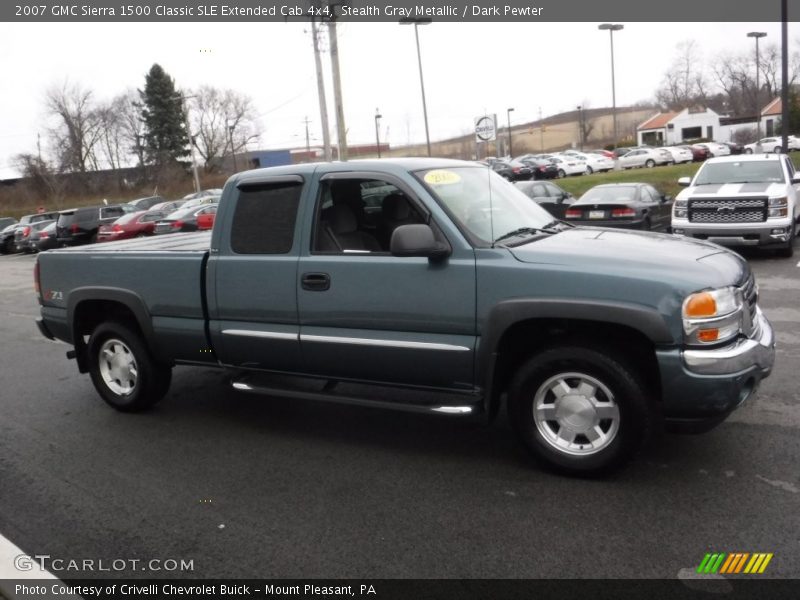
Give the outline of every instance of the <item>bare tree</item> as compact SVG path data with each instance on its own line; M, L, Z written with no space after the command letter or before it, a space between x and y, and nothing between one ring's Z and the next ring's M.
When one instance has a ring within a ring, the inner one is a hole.
M143 166L145 162L145 147L144 143L145 135L144 123L142 119L142 109L137 91L131 88L124 93L114 98L112 104L118 116L120 130L122 139L128 152L132 153L136 158L138 166Z
M190 118L192 122L193 142L204 162L207 171L213 170L221 158L228 154L238 153L245 149L248 143L258 138L260 133L251 99L247 96L230 89L224 90L206 85L195 91L191 103Z
M665 74L661 84L656 93L656 98L661 105L670 110L682 109L697 104L706 105L708 93L708 81L702 67L702 56L695 40L685 40L676 45L676 56Z
M64 196L66 181L58 172L56 168L36 154L24 153L14 156L14 163L27 180L34 195L41 200L47 199L58 207L62 206Z
M62 167L66 171L85 173L89 168L97 166L95 147L101 137L101 127L92 97L92 92L78 84L70 84L66 81L62 86L49 89L46 94L46 106L48 111L57 118L59 124L50 132Z

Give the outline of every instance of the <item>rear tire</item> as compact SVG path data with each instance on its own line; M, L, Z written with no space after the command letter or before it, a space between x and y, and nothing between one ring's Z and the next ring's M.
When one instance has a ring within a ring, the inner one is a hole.
M649 168L653 168L655 165L655 164L654 160L650 159L648 159L645 163L645 167Z
M586 170L586 174L589 175L593 174L594 171L593 171L592 167L588 166L587 166Z
M773 153L777 154L781 154L783 151L782 147L780 146L775 146L773 150Z
M566 173L563 169L559 169L558 172L558 178L564 178L566 177Z
M157 363L148 350L142 337L126 325L115 321L111 321L101 324L93 331L88 342L88 354L89 370L93 384L100 395L109 405L122 412L136 412L144 410L154 405L167 393L171 382L171 367Z
M536 459L550 468L573 475L599 475L620 467L637 452L649 436L653 426L655 414L639 376L622 360L602 349L581 344L555 347L535 355L522 365L512 380L508 395L509 418L517 438Z

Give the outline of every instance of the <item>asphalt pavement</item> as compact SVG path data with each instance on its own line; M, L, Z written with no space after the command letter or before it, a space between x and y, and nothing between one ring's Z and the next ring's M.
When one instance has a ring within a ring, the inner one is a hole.
M800 362L800 269L797 261L757 252L748 254L760 287L762 308L775 327L778 343L776 368L759 393L718 428L701 436L663 435L632 464L607 480L577 480L550 474L531 464L514 442L504 418L489 426L481 422L247 395L230 390L221 371L177 367L169 396L152 411L136 415L119 414L100 400L89 381L64 354L68 346L41 338L33 322L38 313L32 278L33 256L0 256L0 534L27 552L63 560L53 574L60 577L481 578L675 578L696 568L707 552L767 552L775 554L764 576L800 578L800 392L796 383ZM2 577L12 576L11 565L0 565ZM91 559L94 570L82 568Z

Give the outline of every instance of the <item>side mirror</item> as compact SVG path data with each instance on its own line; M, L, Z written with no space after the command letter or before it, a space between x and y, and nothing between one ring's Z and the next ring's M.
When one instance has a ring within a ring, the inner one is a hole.
M449 255L451 251L448 245L436 240L432 228L425 224L411 224L397 227L392 234L390 242L390 251L393 256L404 257L414 257L443 258Z
M792 184L800 184L800 171L796 172L795 172L792 178Z
M686 187L690 186L691 182L691 178L689 177L683 177L679 178L678 183L681 186Z

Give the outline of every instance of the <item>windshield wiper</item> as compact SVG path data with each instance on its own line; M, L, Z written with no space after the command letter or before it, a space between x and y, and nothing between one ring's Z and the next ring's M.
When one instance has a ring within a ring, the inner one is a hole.
M553 234L558 232L558 230L543 228L522 227L504 234L495 239L494 242L496 244L504 240L516 237L520 237L527 234L532 235L543 233Z

